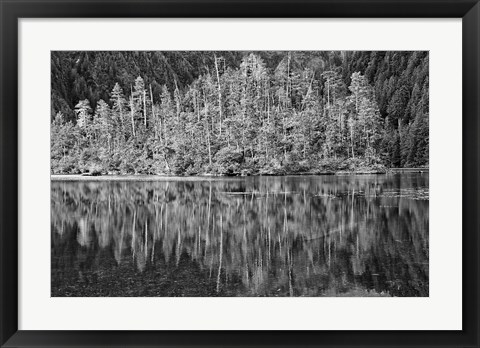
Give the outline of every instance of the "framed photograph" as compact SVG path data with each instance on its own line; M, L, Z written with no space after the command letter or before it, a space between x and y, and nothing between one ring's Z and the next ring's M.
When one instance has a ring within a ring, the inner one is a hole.
M1 294L0 347L107 346L176 346L462 347L479 347L479 245L478 206L479 28L480 6L476 0L374 1L174 1L1 1L2 42L1 59Z

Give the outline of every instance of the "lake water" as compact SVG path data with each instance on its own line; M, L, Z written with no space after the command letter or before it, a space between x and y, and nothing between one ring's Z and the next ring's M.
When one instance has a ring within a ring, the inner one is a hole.
M258 177L200 179L196 181L119 182L51 182L51 296L429 296L429 225L428 174L401 174L393 175Z

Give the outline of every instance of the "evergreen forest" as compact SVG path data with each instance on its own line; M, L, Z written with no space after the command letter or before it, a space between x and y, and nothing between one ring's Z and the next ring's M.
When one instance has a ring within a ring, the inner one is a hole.
M92 174L256 175L312 174L345 172L379 172L398 167L429 167L429 53L420 51L165 51L52 51L51 59L51 174Z

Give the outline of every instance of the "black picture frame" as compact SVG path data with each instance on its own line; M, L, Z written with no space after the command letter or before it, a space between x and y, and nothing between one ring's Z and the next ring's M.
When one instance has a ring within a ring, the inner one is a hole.
M94 347L111 346L146 347L217 346L262 347L273 346L296 347L310 346L327 347L479 347L479 230L478 209L479 193L478 186L479 164L479 123L480 7L478 0L296 0L120 0L116 1L68 0L1 0L1 100L0 134L1 158L0 243L1 247L0 282L0 341L1 347L62 347L77 346ZM26 331L18 330L18 178L18 55L18 18L54 18L58 17L70 18L77 17L107 18L114 17L250 17L407 17L451 17L462 18L463 90L463 144L462 163L463 177L463 225L462 229L463 245L463 330L459 331Z

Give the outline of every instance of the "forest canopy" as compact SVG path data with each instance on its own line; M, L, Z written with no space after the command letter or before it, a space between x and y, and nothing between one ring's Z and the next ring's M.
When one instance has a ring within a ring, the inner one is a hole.
M428 167L429 145L429 54L422 51L266 51L256 52L234 51L225 52L213 51L124 52L120 51L53 51L51 56L51 169L53 174L95 173L100 174L174 174L181 175L210 174L229 175L315 173L346 171L379 171L395 167Z

